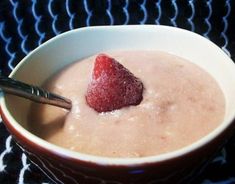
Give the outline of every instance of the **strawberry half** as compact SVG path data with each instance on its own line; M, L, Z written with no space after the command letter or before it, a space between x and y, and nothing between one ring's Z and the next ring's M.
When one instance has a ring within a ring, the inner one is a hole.
M87 104L98 112L105 112L114 110L119 109L126 106L134 105L138 105L142 100L143 86L142 82L137 78L128 70L122 65L114 59L104 54L99 54L96 58L92 75L92 79L88 86L87 92L85 97L86 97Z

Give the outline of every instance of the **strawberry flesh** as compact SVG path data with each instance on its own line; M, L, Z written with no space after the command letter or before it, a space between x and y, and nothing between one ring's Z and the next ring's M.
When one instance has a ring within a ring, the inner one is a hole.
M121 64L114 59L104 54L99 54L96 58L92 75L92 79L88 85L87 91L85 96L87 104L92 108L98 112L106 112L115 110L124 107L132 105L138 105L142 101L143 85L141 81L136 77L127 69Z

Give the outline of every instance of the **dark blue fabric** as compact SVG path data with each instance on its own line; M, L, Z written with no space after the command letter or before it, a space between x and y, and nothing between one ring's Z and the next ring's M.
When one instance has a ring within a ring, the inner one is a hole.
M190 30L200 34L211 40L220 47L235 61L235 1L231 0L223 0L219 1L211 0L186 0L184 1L178 0L88 0L2 0L0 2L0 73L7 76L20 60L32 50L45 41L63 32L73 29L86 26L102 25L139 24L159 24L175 26ZM16 145L7 131L3 123L0 123L0 183L51 183L34 165L33 166ZM227 144L214 160L198 178L196 183L207 184L230 184L235 183L235 138Z

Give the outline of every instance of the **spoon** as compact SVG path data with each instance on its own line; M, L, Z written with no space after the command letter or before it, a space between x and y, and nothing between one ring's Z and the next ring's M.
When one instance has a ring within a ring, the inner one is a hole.
M6 93L14 95L28 99L38 103L41 103L53 105L55 106L64 108L69 110L72 108L72 104L71 100L61 96L47 91L39 87L30 85L13 79L8 77L0 76L0 91L2 91Z

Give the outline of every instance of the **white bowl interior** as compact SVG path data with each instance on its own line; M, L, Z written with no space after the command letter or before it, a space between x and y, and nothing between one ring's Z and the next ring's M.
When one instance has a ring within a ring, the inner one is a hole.
M177 151L154 157L144 158L142 161L151 161L162 160L185 153L211 140L227 127L235 115L235 65L225 53L210 41L198 35L191 32L176 28L164 26L145 25L143 26L110 26L83 28L65 33L48 41L32 52L15 68L11 75L11 77L36 85L40 85L50 76L65 66L80 59L97 53L109 50L159 50L171 53L187 59L203 68L213 76L217 81L224 93L226 101L226 113L224 121L216 130L196 143ZM31 140L40 144L49 149L56 148L58 152L63 151L63 154L67 154L71 156L77 157L80 153L74 153L50 144L34 136L22 128L23 127L27 129L26 122L30 101L7 95L1 102L2 109L12 123L14 127L25 133ZM136 163L136 159L119 159L120 163ZM114 159L107 158L102 160L102 163L111 163ZM97 157L83 155L85 159L91 160L91 158L100 159ZM137 161L141 163L141 158Z

